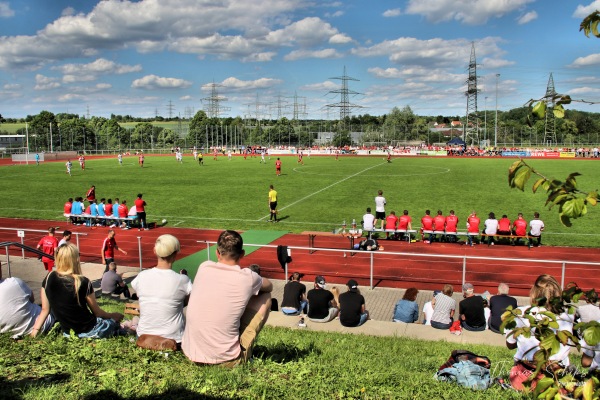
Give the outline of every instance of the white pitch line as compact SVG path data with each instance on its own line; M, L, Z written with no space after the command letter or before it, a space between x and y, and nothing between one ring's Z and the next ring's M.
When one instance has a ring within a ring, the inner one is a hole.
M278 210L282 211L299 203L322 192L327 190L335 186L361 174L372 169L380 166L386 163L381 163L367 168L347 177L336 182L328 186L310 194ZM257 220L261 221L265 219L271 215L269 214Z

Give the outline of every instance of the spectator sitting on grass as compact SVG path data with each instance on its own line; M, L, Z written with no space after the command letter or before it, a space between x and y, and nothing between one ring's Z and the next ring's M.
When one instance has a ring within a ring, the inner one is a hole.
M340 322L343 326L350 327L357 327L362 325L369 319L369 315L365 308L365 302L364 297L359 293L358 284L354 279L350 279L347 284L348 291L339 295L340 309Z
M217 262L205 261L200 265L195 280L187 312L187 320L182 345L183 352L191 361L200 364L220 365L226 367L233 367L250 359L256 339L270 314L272 284L267 278L263 278L248 268L240 268L239 261L244 257L243 240L238 232L227 230L220 234L217 243Z
M331 291L326 289L326 282L324 276L317 276L315 279L314 288L308 291L307 297L308 305L308 319L314 322L323 323L331 321L338 315L339 311L338 307L339 301L339 293L337 288L333 287Z
M21 279L14 277L3 279L2 275L1 262L0 264L0 333L10 333L11 337L16 339L26 335L32 334L32 332L39 333L34 328L34 324L38 316L41 312L41 307L34 303L35 299L32 291ZM48 315L45 321L43 321L39 329L43 333L47 332L51 329L55 322L53 315Z
M50 272L42 282L41 296L42 300L42 310L36 320L30 336L34 337L43 329L43 325L52 308L52 313L61 326L64 336L68 336L72 333L81 338L104 338L114 336L120 328L119 323L123 318L123 313L109 313L100 308L97 303L95 293L91 281L82 274L80 264L78 247L69 244L59 247L56 254L56 271Z
M416 304L416 300L419 290L413 287L406 290L401 300L399 300L395 306L393 318L393 322L398 322L413 323L418 321L419 315L419 310L417 302Z
M300 315L305 309L307 304L306 295L306 286L299 281L303 275L298 272L294 272L290 277L290 280L285 284L283 298L281 305L282 312L286 315Z
M115 262L110 262L108 271L104 272L101 281L101 289L103 295L115 295L119 297L122 293L126 299L132 298L131 297L129 289L126 283L122 280L122 275L117 273L117 267Z
M131 282L139 299L140 319L137 328L138 337L144 334L157 335L181 343L186 321L182 310L187 304L192 288L192 284L188 276L173 271L172 266L180 250L180 244L177 238L169 234L165 234L158 237L155 243L154 252L157 257L157 264L154 268L143 271Z
M433 298L432 303L434 310L431 320L431 327L438 329L449 329L452 324L456 306L456 301L451 297L453 293L453 286L449 284L445 284L441 293L439 293Z

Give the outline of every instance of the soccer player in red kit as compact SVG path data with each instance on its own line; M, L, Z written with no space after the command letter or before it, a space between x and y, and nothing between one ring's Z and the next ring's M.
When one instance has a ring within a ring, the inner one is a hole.
M507 215L502 215L502 217L498 222L498 227L497 234L500 235L511 235L511 222L508 218Z
M403 215L399 217L398 228L398 230L411 230L412 228L412 219L409 215L408 210L403 210ZM404 235L408 235L410 241L410 235L411 234L407 233Z
M430 210L426 210L425 214L426 215L421 218L421 233L422 239L425 243L429 243L433 239L432 234L429 234L429 238L428 240L424 240L423 231L425 230L432 231L433 229L433 224L434 220L431 216L430 214Z
M466 227L467 225L468 241L468 245L473 246L473 236L477 236L479 234L479 230L480 220L477 216L476 212L472 211L471 215L468 217ZM472 234L478 234L476 235L470 235Z
M446 217L444 217L442 211L438 210L436 217L434 217L433 229L436 231L444 231L445 229L446 221ZM443 236L439 239L441 240L445 240L445 235L441 235Z
M218 156L218 152L217 148L214 148L213 154L213 158L216 162Z
M139 156L139 163L140 167L143 167L144 161L144 157L143 153L140 153Z
M88 201L92 201L95 200L95 187L93 184L86 194L86 198Z
M66 214L70 214L72 209L73 199L71 198L69 198L67 202L64 205L64 213Z
M385 229L388 230L396 230L398 222L398 218L395 214L395 211L391 211L389 215L386 218ZM386 232L386 239L390 238L389 237L389 232Z
M446 217L446 221L445 230L448 233L456 233L457 231L457 227L459 220L457 216L455 214L454 210L450 210L450 215ZM451 235L446 238L450 241L454 241L456 240L456 236L455 235Z
M47 254L54 256L56 255L56 251L58 247L58 241L54 234L55 234L55 228L52 227L48 229L48 235L42 238L37 245L37 249L42 251ZM45 256L41 256L41 260L43 263L45 269L49 272L53 271L54 264L54 260L49 258Z
M527 232L528 224L526 220L524 220L523 215L522 213L518 213L518 217L513 223L513 231L516 236L526 236ZM515 241L512 243L515 244L519 243L520 239L521 238L515 238Z
M278 157L275 163L276 169L276 175L279 176L281 175L281 167L282 163L279 157Z

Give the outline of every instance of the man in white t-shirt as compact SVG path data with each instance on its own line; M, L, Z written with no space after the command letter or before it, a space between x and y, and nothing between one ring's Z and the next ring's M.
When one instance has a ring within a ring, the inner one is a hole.
M493 236L497 234L498 226L498 221L495 216L494 212L490 212L488 217L489 218L485 220L484 225L485 228L484 233L489 236L487 236L487 241L488 245L493 245L495 241Z
M432 302L431 300L425 303L424 303L422 311L423 313L423 324L426 325L431 325L431 318L433 314L434 310L433 307ZM441 292L437 290L436 289L433 293L433 297L434 297Z
M386 202L385 196L384 198L383 195L383 191L379 189L378 194L375 198L375 225L377 221L381 221L381 229L383 229L386 218L385 208Z
M182 344L182 351L193 362L200 364L221 365L227 367L233 367L250 359L256 338L267 320L271 307L271 299L272 283L248 268L241 268L238 263L244 255L242 236L238 232L228 230L221 233L217 242L217 262L206 261L201 264L196 275L186 314L187 319Z
M532 236L537 238L537 242L536 246L541 246L541 236L542 232L544 229L544 225L543 221L539 219L539 213L535 211L534 215L534 219L529 222L530 229L529 236ZM534 239L530 239L530 244L532 244L533 240Z
M366 210L366 214L363 216L362 220L363 230L369 232L369 236L370 232L374 230L375 216L371 213L371 209L369 206Z
M0 265L0 333L8 333L15 339L32 333L35 322L41 311L41 307L34 303L34 296L31 290L21 279L14 277L3 279ZM50 314L46 319L41 328L42 333L48 332L55 323L54 317Z

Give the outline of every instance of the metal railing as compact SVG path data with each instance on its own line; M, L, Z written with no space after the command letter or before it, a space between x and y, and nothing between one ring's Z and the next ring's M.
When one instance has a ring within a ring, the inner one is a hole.
M24 245L25 232L48 233L48 230L28 229L14 228L10 228L0 227L0 230L15 231L20 239L21 241L21 245ZM73 232L70 234L75 235L76 241L76 245L79 249L80 242L79 241L79 236L88 236L84 233ZM26 250L22 249L22 258L25 258L25 251ZM65 231L58 230L54 233L60 233Z
M309 252L320 251L335 253L343 253L346 258L346 253L357 254L368 254L370 263L369 282L370 289L373 289L374 273L376 266L375 264L376 256L404 256L410 258L414 257L426 259L448 259L462 261L462 274L461 285L467 282L466 278L468 271L469 261L500 261L505 262L549 265L560 267L561 275L560 284L564 287L568 270L566 266L584 265L588 267L593 266L600 267L600 263L563 260L547 260L516 258L485 257L479 256L472 256L433 254L416 253L381 251L368 251L344 249L337 249L317 247L291 246L285 246L291 250L304 250ZM244 243L244 247L273 248L277 249L278 245L256 244L250 244ZM205 243L208 255L207 259L210 260L210 246L218 243L214 241L199 240L197 243ZM582 279L590 276L590 272L586 271L585 276L581 276ZM287 263L284 269L285 276L288 276ZM522 284L524 282L512 282ZM476 273L473 268L472 273ZM510 284L511 282L505 282Z

